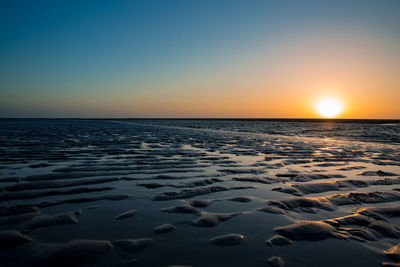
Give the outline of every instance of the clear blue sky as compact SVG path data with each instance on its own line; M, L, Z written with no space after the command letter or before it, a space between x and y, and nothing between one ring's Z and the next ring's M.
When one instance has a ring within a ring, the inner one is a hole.
M219 1L193 0L171 1L19 1L1 1L0 8L0 117L232 117L243 116L278 117L297 116L291 113L271 108L252 110L252 104L259 94L266 102L282 98L278 91L290 95L291 90L301 90L298 86L284 85L293 89L283 89L282 83L269 83L276 76L285 81L285 70L298 69L303 65L291 63L277 73L273 72L280 67L279 58L292 53L296 54L302 46L315 47L316 52L323 52L328 41L327 51L347 51L346 58L351 58L358 45L362 48L372 42L377 51L385 50L385 54L371 53L374 48L367 48L363 56L372 54L371 60L382 62L388 76L376 80L389 80L391 98L400 96L392 92L400 91L393 69L400 66L391 60L398 59L400 46L400 1L287 1L283 0L271 1ZM387 112L377 109L381 117L397 117L400 113L393 105ZM352 47L342 45L349 39ZM307 60L307 53L302 53L302 60ZM233 109L235 105L240 105L240 111ZM299 117L309 115L305 110ZM361 112L359 116L369 115ZM374 70L367 69L365 74ZM335 46L336 40L341 45Z

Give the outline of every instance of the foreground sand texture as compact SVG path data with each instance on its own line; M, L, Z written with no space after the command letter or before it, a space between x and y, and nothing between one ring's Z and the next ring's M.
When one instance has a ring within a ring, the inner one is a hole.
M225 121L155 120L1 120L0 136L0 266L400 266L400 124L360 124L310 123Z

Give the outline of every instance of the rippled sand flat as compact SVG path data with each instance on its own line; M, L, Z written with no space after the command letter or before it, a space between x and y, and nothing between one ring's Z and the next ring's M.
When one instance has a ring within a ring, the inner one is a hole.
M280 122L229 120L0 120L0 266L383 266L400 266L400 125L375 123Z

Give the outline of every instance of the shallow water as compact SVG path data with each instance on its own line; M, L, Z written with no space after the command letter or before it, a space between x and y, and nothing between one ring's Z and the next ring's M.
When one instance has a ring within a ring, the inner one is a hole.
M91 266L164 266L175 265L198 266L268 266L268 260L275 256L280 257L285 266L381 266L382 262L394 263L395 257L386 256L384 252L399 243L400 235L400 124L395 122L360 121L348 122L248 120L0 120L0 266L76 266L80 264ZM168 223L176 227L162 233L156 232L154 228ZM211 239L233 233L240 235L223 237L218 243ZM270 239L279 234L285 245ZM128 210L130 216L117 217Z

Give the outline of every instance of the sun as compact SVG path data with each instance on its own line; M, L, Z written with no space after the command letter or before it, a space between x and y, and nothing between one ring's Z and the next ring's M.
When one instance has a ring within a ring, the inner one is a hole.
M323 117L328 118L332 118L336 117L342 113L343 111L343 105L341 101L336 98L332 97L325 97L318 100L315 107L317 112Z

